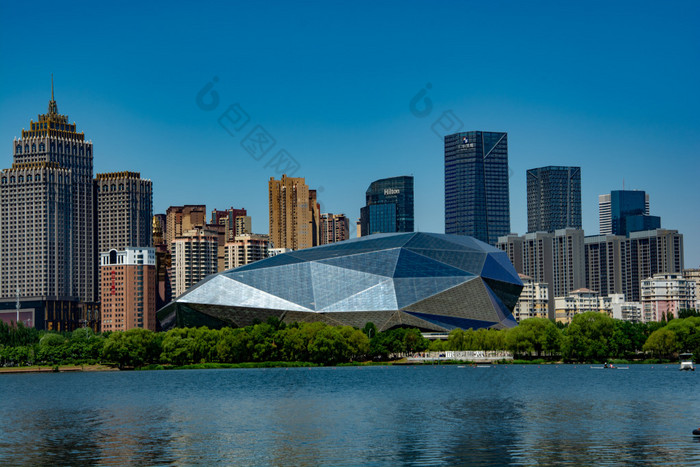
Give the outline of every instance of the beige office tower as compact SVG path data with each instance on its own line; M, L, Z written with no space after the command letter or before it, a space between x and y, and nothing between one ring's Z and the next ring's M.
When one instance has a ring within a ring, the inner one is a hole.
M21 297L46 297L50 299L72 299L74 294L71 285L70 217L71 207L71 179L70 170L63 168L56 162L28 162L24 163L14 163L12 168L3 170L1 175L0 194L1 218L0 225L0 265L0 291L3 298Z
M125 172L97 174L94 182L97 199L97 232L98 250L101 254L113 249L120 251L127 247L153 247L152 232L153 228L152 189L152 181L141 178L138 172Z
M320 208L316 199L316 190L310 190L306 184L304 178L291 178L283 175L281 180L269 179L269 224L270 240L275 248L285 248L296 250L313 247L319 245L319 230Z
M217 272L218 232L203 228L196 228L187 231L173 240L171 245L172 257L172 269L171 278L173 282L172 287L173 297L178 297L190 287L209 275Z
M321 215L321 235L320 244L328 244L343 241L349 239L349 219L343 214L325 213Z
M181 235L185 232L193 229L197 227L203 227L206 223L206 205L186 205L184 206L170 206L166 212L166 216L165 241L169 248L171 248L173 240Z
M235 241L226 243L225 248L225 270L239 267L268 257L268 252L270 244L268 235L248 234L243 234L235 237Z
M84 133L77 132L75 123L69 123L68 116L59 114L53 95L53 85L47 114L39 114L37 122L31 121L29 130L22 130L22 137L13 141L13 167L2 171L0 197L0 298L39 297L43 300L72 299L90 303L96 302L97 257L95 237L93 183L93 144L85 140Z

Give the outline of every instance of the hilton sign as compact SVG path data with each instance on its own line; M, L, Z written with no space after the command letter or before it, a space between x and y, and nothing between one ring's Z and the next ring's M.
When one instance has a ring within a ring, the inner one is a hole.
M384 189L384 194L385 196L392 195L396 195L400 193L400 191L399 189L395 189L387 188L389 189Z

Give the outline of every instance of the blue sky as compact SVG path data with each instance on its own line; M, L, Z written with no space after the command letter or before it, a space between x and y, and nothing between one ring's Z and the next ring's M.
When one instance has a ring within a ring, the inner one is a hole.
M2 167L11 166L11 141L46 109L50 94L50 74L54 72L57 106L94 142L95 172L133 170L154 181L154 211L163 213L169 205L206 203L207 208L247 207L255 232L267 233L267 179L279 176L280 165L270 162L280 153L297 161L295 176L304 176L311 188L317 188L323 210L358 218L366 187L375 179L406 174L415 175L416 225L420 231L444 232L443 144L432 128L452 117L454 129L507 131L509 135L511 230L523 234L526 229L525 170L546 165L581 165L584 226L587 234L598 233L597 195L622 188L646 190L651 196L651 213L662 217L662 227L677 229L685 236L686 267L700 267L699 165L700 145L700 2L642 2L401 1L391 2L105 2L1 2L0 8L0 141L7 142ZM275 139L268 153L248 152L242 144L249 133ZM431 105L423 113L410 111L410 101L422 90ZM202 89L210 82L218 100Z

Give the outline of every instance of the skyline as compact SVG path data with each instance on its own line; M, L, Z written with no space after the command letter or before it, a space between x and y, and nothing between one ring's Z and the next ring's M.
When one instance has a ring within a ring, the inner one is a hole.
M525 172L529 169L551 165L581 166L583 228L588 236L598 233L598 195L623 188L645 190L651 197L651 215L660 216L662 228L676 229L684 235L686 268L700 266L700 221L687 206L698 199L693 182L697 179L700 118L693 110L700 104L698 56L700 5L680 1L673 9L650 2L605 4L606 16L593 9L545 2L530 6L507 1L492 5L447 2L436 5L417 2L365 6L372 14L345 4L308 3L270 6L210 3L195 11L176 4L166 12L156 4L138 6L140 15L132 15L129 3L120 11L77 3L54 11L55 5L40 2L30 10L24 5L1 5L0 52L10 66L0 69L0 138L7 143L1 168L11 166L11 141L45 110L50 96L50 73L54 73L57 108L93 142L95 174L131 170L153 181L154 213L164 212L169 205L207 204L207 210L246 207L253 220L253 232L267 233L267 179L282 176L268 162L282 148L300 162L300 168L290 176L304 177L310 189L317 189L322 212L345 213L353 223L359 217L366 187L374 180L403 175L414 175L416 231L444 232L444 144L430 128L449 110L464 125L451 131L507 131L509 140L511 230L522 235L527 229ZM247 134L259 124L277 144L257 161L241 144ZM242 132L231 135L216 121L230 104L235 104L250 117ZM212 111L197 105L197 94L211 81L220 101ZM32 33L27 35L15 18L32 16ZM62 40L46 50L46 42L55 38L57 24ZM445 27L459 17L467 27ZM26 51L42 50L41 60Z

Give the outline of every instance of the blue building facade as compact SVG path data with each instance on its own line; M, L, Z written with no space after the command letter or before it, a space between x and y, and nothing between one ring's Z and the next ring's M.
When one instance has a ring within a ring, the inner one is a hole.
M412 176L401 176L383 179L372 182L366 192L366 206L361 208L360 219L362 236L380 233L414 232L414 180Z
M471 236L495 246L499 236L504 236L510 233L508 154L507 132L468 131L445 136L444 142L445 154L445 233Z
M660 228L660 217L648 215L646 192L638 190L617 190L610 193L610 205L612 232L615 235L622 235L629 236L630 232L650 230Z

